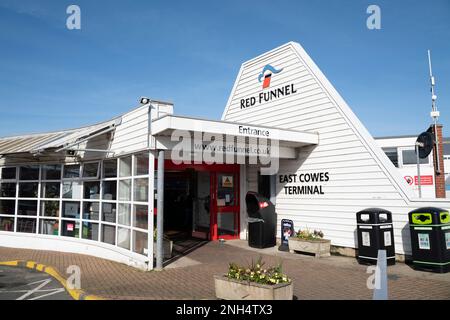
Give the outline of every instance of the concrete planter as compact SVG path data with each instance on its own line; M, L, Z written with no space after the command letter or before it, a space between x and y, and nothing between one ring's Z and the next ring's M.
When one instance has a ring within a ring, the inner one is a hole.
M215 291L217 299L232 300L293 300L293 286L292 282L273 285L260 284L246 281L240 281L228 278L224 276L214 276L215 284Z
M300 239L292 236L289 240L289 248L291 253L296 252L304 252L314 254L316 258L325 257L330 256L330 240L323 239L317 240L310 240Z
M173 245L173 241L164 239L163 242L163 249L164 253L163 258L166 259L170 259L172 256ZM156 242L154 242L153 245L154 254L156 255Z

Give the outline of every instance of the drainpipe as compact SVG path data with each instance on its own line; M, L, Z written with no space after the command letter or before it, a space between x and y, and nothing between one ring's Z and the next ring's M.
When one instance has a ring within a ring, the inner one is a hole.
M158 150L158 157L157 180L157 230L156 253L156 270L163 270L163 232L164 234L163 226L164 204L164 150Z

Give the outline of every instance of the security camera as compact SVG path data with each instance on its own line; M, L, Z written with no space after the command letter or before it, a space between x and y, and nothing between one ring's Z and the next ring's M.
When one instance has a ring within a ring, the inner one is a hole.
M140 103L144 105L150 103L151 99L150 101L150 98L145 97L141 97L140 99Z

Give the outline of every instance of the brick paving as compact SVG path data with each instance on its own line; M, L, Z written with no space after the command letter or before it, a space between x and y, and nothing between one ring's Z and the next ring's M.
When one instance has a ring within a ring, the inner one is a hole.
M217 242L208 242L174 263L180 267L169 268L159 272L155 271L145 272L114 262L90 256L77 254L0 247L0 261L15 260L31 260L55 267L64 277L66 268L70 265L78 265L82 271L81 286L87 293L111 299L215 299L213 276L226 273L228 262L247 263L261 256L268 266L281 262L284 270L294 281L294 295L298 299L371 299L373 292L365 287L369 274L366 273L367 267L357 264L354 258L333 256L328 258L315 259L308 256L278 252L272 248L259 251L244 249L246 243L238 240L221 244ZM414 271L404 264L399 263L388 268L389 278L389 299L450 299L450 274L436 274ZM183 265L183 259L196 262Z

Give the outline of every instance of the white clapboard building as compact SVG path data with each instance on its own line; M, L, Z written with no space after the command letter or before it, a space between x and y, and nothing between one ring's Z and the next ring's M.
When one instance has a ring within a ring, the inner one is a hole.
M175 234L210 240L247 238L247 216L245 196L248 191L257 191L269 197L276 207L279 231L281 219L291 219L297 228L321 229L335 248L349 253L358 246L356 238L356 212L369 207L385 208L393 213L394 239L397 255L409 255L411 251L407 212L425 206L450 208L450 201L436 198L432 190L420 199L382 149L389 146L375 140L318 67L298 43L290 42L243 63L239 71L221 120L209 120L173 115L173 104L154 100L113 119L87 127L57 132L0 138L0 246L53 250L90 254L147 269L154 268L154 232L158 216L164 216L164 232L169 236ZM423 173L434 177L433 167ZM164 205L157 210L157 199Z

